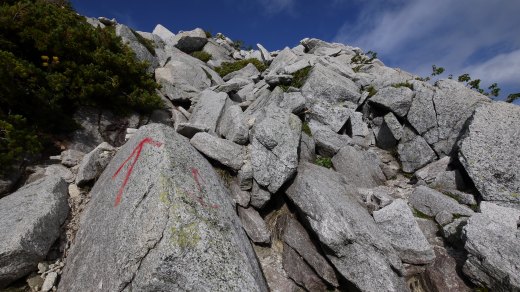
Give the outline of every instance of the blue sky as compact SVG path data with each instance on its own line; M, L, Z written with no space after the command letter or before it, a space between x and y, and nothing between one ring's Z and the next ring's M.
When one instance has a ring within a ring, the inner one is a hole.
M487 86L496 81L502 89L501 98L520 91L520 0L323 0L319 1L303 0L227 0L211 1L195 0L187 1L87 0L72 0L73 5L80 14L97 17L102 16L113 18L138 30L151 32L158 22L174 32L200 27L213 33L221 32L235 40L239 39L250 45L261 43L270 51L295 46L304 37L314 37L329 41L339 42L377 52L380 59L388 66L397 67L422 76L429 75L433 64L444 67L447 72L443 75L468 73L474 78L482 79L481 85Z

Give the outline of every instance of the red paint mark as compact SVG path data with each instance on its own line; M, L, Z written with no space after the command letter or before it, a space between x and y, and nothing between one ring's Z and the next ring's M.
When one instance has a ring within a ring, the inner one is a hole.
M200 183L199 176L201 179L199 172L197 168L191 168L191 172L194 179L197 185L200 194L201 192L202 194L202 187ZM219 208L219 205L216 204L208 206L205 202L202 196L196 197L193 193L189 192L188 193L196 198L203 207L207 207L214 208L214 209Z
M126 175L116 197L114 207L118 206L121 200L125 186L127 184L134 167L140 155L145 144L149 144L155 147L159 147L163 144L160 142L158 142L148 137L142 140L134 149L130 156L123 162L113 176L112 179L115 179L126 164L133 156L134 159L127 171Z

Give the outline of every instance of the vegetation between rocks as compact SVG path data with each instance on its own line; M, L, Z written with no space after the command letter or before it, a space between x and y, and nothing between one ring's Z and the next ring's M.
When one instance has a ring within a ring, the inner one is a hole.
M16 1L3 1L0 10L0 66L9 70L0 70L0 88L2 92L0 99L0 172L5 173L12 165L41 150L44 137L68 132L76 127L72 117L77 106L86 105L109 109L120 114L132 111L149 112L161 106L161 101L154 91L159 87L151 75L147 73L148 65L136 60L134 54L115 34L113 29L94 28L75 12L67 2L56 3L42 0L28 0Z
M413 84L406 82L400 82L402 83L398 83L391 85L391 86L395 88L407 87L412 90L414 90Z
M191 57L192 56L204 62L208 62L212 57L212 55L206 52L202 51L196 51L192 53L191 52Z
M333 165L330 157L325 157L318 155L315 161L315 164L329 169L332 168Z
M234 62L225 62L220 66L213 69L219 74L219 75L223 77L230 73L237 71L245 67L249 64L253 64L260 72L266 71L267 67L264 63L258 60L258 59L251 58L249 59L241 60Z
M290 84L286 85L280 85L283 91L287 91L289 87L300 88L303 86L312 68L312 66L308 66L306 67L301 69L297 71L292 74L293 78Z

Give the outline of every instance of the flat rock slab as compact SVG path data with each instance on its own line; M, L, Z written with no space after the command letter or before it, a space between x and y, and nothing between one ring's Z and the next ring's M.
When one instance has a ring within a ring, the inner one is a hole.
M238 207L238 214L244 228L246 232L252 241L256 243L267 244L271 243L271 235L269 231L265 222L258 212L253 208L246 208Z
M401 199L397 199L391 204L373 213L374 219L380 228L390 239L392 245L398 252L403 262L414 264L427 264L432 262L435 257L434 252L432 248L416 222L412 212L405 201Z
M190 145L189 141L167 126L154 124L141 128L119 151L105 170L91 191L92 198L84 212L79 230L66 262L58 291L80 291L87 287L96 287L103 291L218 291L267 291L267 287L250 243L235 212L230 196L210 164Z
M216 137L204 132L201 132L194 135L190 142L194 147L206 156L211 158L219 162L224 165L229 167L236 171L240 170L244 162L244 155L246 151L245 147L234 143L230 141Z
M189 123L196 125L200 125L206 127L210 133L215 133L217 125L225 104L226 100L228 97L226 93L218 93L208 90L202 92L198 101L194 108L189 120Z
M344 175L349 185L366 188L372 188L383 184L385 180L385 177L379 165L378 158L370 152L358 150L351 146L344 146L332 159L335 170Z
M441 193L437 191L424 186L418 186L414 191L410 197L409 202L414 208L428 216L434 217L441 212L447 212L456 215L467 216L471 216L475 213L471 209L464 205L459 204L456 200Z
M60 235L60 228L68 214L69 208L67 200L67 184L60 176L50 176L38 180L1 199L0 200L0 232L1 236L0 243L0 287L3 287L37 269L38 263L44 260L52 245Z
M404 291L404 279L399 276L397 271L402 271L402 264L397 253L378 227L368 212L355 198L354 187L346 185L340 174L325 168L307 163L303 163L298 169L298 174L286 192L289 198L294 204L310 228L316 235L321 244L324 248L325 254L336 268L338 272L362 291Z
M459 159L484 200L501 202L507 204L513 204L520 208L520 140L520 106L499 102L477 108L466 134L460 144Z

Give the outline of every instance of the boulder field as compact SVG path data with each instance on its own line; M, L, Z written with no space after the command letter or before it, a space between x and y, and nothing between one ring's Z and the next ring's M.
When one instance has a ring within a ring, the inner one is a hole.
M155 76L165 107L146 118L135 114L125 118L83 107L74 117L82 127L73 134L67 149L50 164L31 166L31 174L18 183L21 187L0 199L1 234L0 243L0 289L25 279L34 291L310 291L470 291L479 288L489 291L520 291L520 106L494 101L454 80L423 81L418 76L386 66L378 59L359 63L363 49L306 38L296 47L270 52L258 43L258 49L247 51L235 48L233 41L221 34L209 38L201 29L175 34L159 24L152 33L136 32L153 44L153 54L126 25L89 18L91 26L112 26ZM243 60L250 63L222 77L218 73L224 64ZM200 50L212 56L206 63L190 55Z

